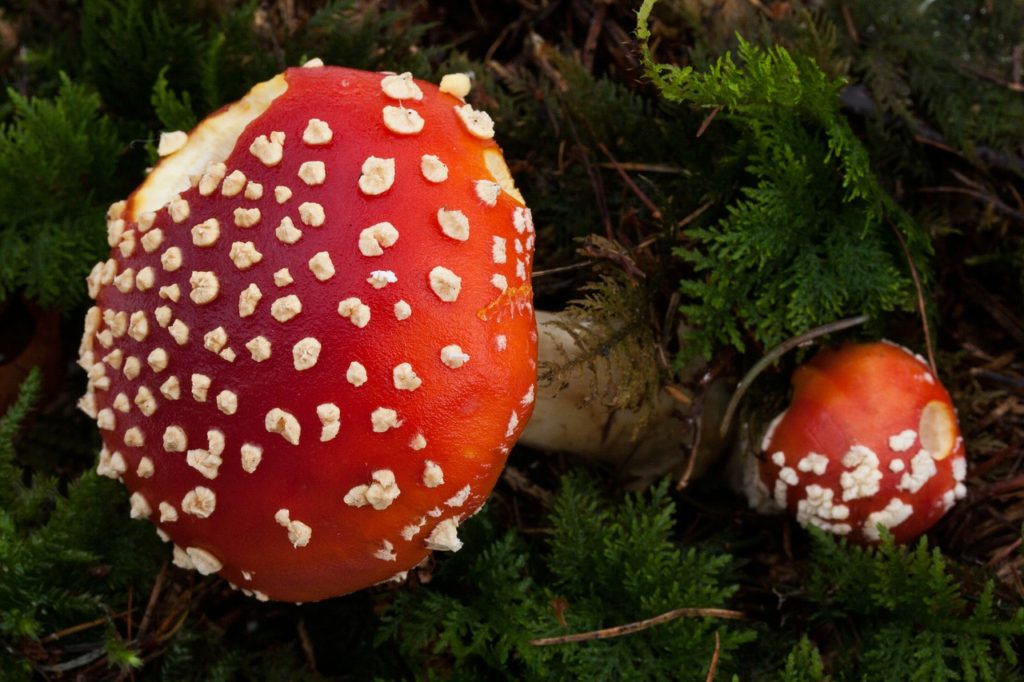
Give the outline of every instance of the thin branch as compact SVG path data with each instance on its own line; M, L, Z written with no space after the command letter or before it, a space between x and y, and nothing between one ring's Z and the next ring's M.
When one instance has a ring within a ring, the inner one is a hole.
M935 359L924 297L923 290L915 264L903 236L897 227L889 220L890 226L899 242L911 273L916 293L919 313L924 334L925 345L931 371L934 376L938 377L937 365Z
M766 353L746 374L738 384L728 405L720 427L720 433L724 438L728 432L732 419L741 399L752 383L767 367L789 351L797 347L827 334L836 332L862 324L871 318L866 315L860 315L855 317L847 318L822 325L798 336L788 339Z
M574 634L531 640L530 644L536 646L545 646L613 638L636 633L679 618L688 617L707 617L738 620L744 620L748 617L742 612L733 610L709 608L679 608L648 619L609 628Z
M716 629L715 634L715 645L705 682L713 682L716 672L720 654L720 647L721 645L719 632Z
M632 179L618 163L608 148L602 143L598 143L599 149L608 157L610 162L623 181L651 213L653 218L659 222L662 218L662 214L660 210L635 183Z

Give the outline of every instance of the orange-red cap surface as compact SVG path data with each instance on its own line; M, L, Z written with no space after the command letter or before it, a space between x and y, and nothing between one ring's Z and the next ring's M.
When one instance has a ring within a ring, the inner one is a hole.
M258 597L304 602L344 594L402 574L435 549L458 550L457 526L484 503L533 408L536 343L530 276L534 235L532 221L494 141L492 120L463 102L464 90L416 81L409 76L314 66L289 70L210 118L189 134L165 137L162 162L128 200L114 205L107 219L112 257L95 268L88 283L96 304L89 312L80 355L91 380L81 407L96 418L104 440L98 472L122 479L132 492L132 515L149 518L173 544L176 564L220 575Z
M880 526L887 528L900 543L924 533L966 492L962 482L967 471L964 447L950 397L921 358L894 344L879 342L825 350L796 371L792 381L794 389L791 405L773 421L764 437L757 472L759 480L751 500L771 503L793 514L802 525L811 524L861 543L878 542Z

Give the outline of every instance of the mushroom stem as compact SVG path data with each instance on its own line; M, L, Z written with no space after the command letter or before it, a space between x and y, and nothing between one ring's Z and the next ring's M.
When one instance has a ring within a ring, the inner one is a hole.
M636 409L617 409L599 397L613 395L634 369L613 354L577 366L562 382L538 383L535 411L520 440L522 444L538 450L563 452L615 467L630 484L641 485L670 472L680 473L689 468L691 478L699 477L715 462L724 442L717 428L729 396L726 381L713 382L706 393L700 410L673 397L666 391L659 391L652 404L645 404ZM539 366L549 363L564 366L579 358L582 352L566 325L574 325L558 313L536 311ZM694 453L695 421L700 419L702 435Z

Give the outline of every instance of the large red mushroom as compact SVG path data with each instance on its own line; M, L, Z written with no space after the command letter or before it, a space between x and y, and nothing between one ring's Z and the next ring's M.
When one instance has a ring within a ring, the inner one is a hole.
M463 101L470 85L466 75L447 76L439 87L404 75L325 67L316 60L254 87L242 100L212 115L190 133L164 134L159 149L164 158L137 190L107 214L111 258L97 265L87 281L96 305L87 314L80 358L90 380L81 407L96 419L103 437L98 473L122 479L131 491L131 516L149 518L174 545L175 564L224 577L260 599L307 601L340 595L401 575L435 550L459 550L458 526L484 503L533 408L536 342L530 274L534 238L532 220L497 147L491 117Z
M771 422L763 438L759 455L749 459L744 483L751 505L765 511L787 511L803 526L813 525L865 545L880 541L879 528L886 528L897 542L906 542L929 530L965 493L966 462L963 442L951 398L922 358L895 344L880 342L867 344L849 344L835 350L825 350L796 370L792 379L793 394L789 407Z

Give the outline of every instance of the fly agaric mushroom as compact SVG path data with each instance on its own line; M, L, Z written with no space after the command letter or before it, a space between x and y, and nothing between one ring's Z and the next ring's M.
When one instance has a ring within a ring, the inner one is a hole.
M865 545L879 541L879 527L887 528L897 542L906 542L929 530L965 493L966 462L963 443L951 399L922 358L893 343L848 344L836 350L825 350L795 371L792 380L794 391L789 407L771 422L763 438L759 457L749 457L744 484L751 505L762 511L788 511L802 526L813 525Z
M81 407L97 420L104 441L97 471L124 481L131 491L131 516L149 518L174 545L175 564L222 576L260 599L310 601L347 593L402 574L435 550L459 550L458 525L484 503L533 408L536 342L530 274L534 238L532 221L493 137L493 121L465 102L466 76L447 77L440 87L402 75L325 67L316 60L254 87L242 100L210 116L189 134L174 133L161 138L162 161L136 191L108 212L109 260L98 264L87 281L95 304L86 317L81 359L90 379Z

